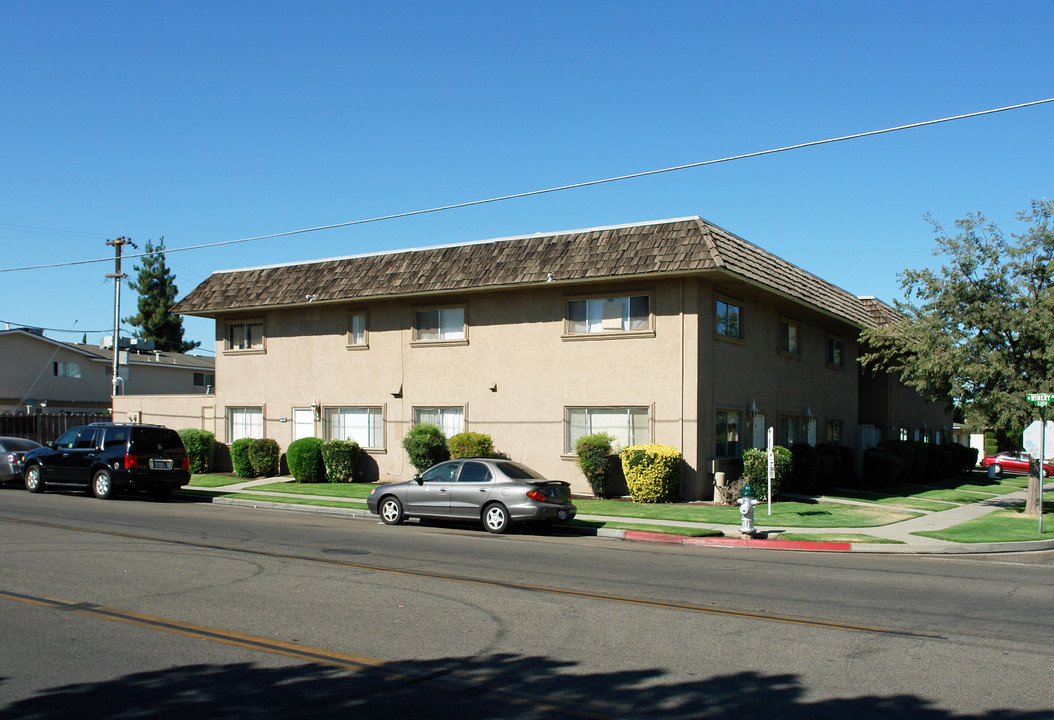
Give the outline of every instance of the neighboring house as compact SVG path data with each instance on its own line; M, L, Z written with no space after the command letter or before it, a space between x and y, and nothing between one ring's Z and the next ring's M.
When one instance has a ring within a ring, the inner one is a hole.
M86 344L63 343L45 337L41 331L24 329L0 330L0 357L3 361L0 371L0 413L56 412L105 412L111 408L113 350ZM162 352L121 351L119 362L127 355L127 362L122 362L119 371L124 392L140 394L202 394L215 385L213 358Z
M363 446L366 478L385 481L408 478L413 473L400 442L414 422L436 422L450 435L465 429L490 434L497 450L588 493L588 486L574 462L573 445L580 435L605 430L621 445L655 443L674 446L684 454L680 495L687 499L711 499L714 472L739 473L743 448L764 446L767 426L774 427L778 443L835 441L859 449L861 374L857 364L859 332L877 321L864 301L698 217L213 273L175 306L175 312L216 319L216 373L220 381L215 397L159 403L146 398L118 397L114 410L147 421L212 430L224 444L242 437L271 437L284 447L299 437L352 438ZM930 405L919 402L919 419L897 418L898 423L930 423ZM870 420L869 439L890 424Z

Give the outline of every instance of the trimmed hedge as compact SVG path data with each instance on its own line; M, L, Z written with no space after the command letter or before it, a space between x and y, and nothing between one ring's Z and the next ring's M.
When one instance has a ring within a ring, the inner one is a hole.
M354 481L356 463L360 453L360 446L355 441L335 439L323 443L320 450L327 480L332 483L350 481Z
M252 438L242 438L231 443L230 447L230 451L233 470L236 476L244 478L252 478L256 476L250 458L250 450L253 440Z
M196 474L206 473L210 470L215 444L215 436L212 432L200 429L186 428L178 431L189 456L190 468L191 473Z
M813 494L819 489L819 470L820 462L818 454L815 448L807 443L802 442L793 444L790 449L793 461L790 482L786 484L786 490L804 494Z
M403 439L402 444L409 457L411 463L419 473L424 471L436 464L449 459L450 455L445 436L441 429L431 424L420 424L412 427Z
M671 500L679 484L682 453L673 447L653 444L627 446L620 454L621 461L630 495L636 503L657 503Z
M325 468L322 456L321 448L324 443L320 438L309 437L293 441L286 450L287 463L290 473L298 482L307 483L320 482L325 476Z
M253 439L249 447L249 459L256 477L272 477L278 475L281 453L280 448L276 440L268 438Z
M863 461L863 485L867 488L879 488L895 484L903 469L904 460L891 450L881 447L872 447L864 452Z
M612 459L612 445L615 439L605 431L579 437L575 444L576 463L585 476L595 497L600 498L607 497L607 481Z
M494 456L493 442L490 435L473 432L463 432L454 435L450 438L448 444L450 459L463 458L488 458Z
M750 448L743 451L744 475L751 484L758 499L763 501L768 499L768 455L765 449ZM783 481L792 473L793 456L790 450L781 446L775 446L773 450L775 469L775 476L772 482L772 496L778 495Z

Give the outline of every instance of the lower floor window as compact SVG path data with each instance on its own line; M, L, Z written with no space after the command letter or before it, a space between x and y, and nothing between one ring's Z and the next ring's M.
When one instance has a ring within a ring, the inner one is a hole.
M566 438L565 453L574 454L575 444L580 437L606 431L614 440L614 445L622 447L650 443L649 409L642 407L594 408L584 407L574 407L566 409Z
M830 420L827 424L827 442L839 444L841 443L841 433L842 423L838 420Z
M228 408L229 438L230 442L246 438L264 438L263 412L261 408L242 407L240 408Z
M378 449L383 447L383 417L381 408L362 407L364 408L331 408L326 410L326 422L327 438L332 440L337 439L355 441L360 447Z
M715 456L720 457L739 457L739 442L740 412L731 410L717 410L715 430L716 440Z
M464 409L460 407L419 407L414 409L414 424L431 424L440 428L448 439L453 436L464 431Z

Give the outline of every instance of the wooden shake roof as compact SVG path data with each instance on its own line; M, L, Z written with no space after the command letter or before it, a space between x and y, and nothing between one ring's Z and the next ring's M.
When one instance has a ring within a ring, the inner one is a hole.
M285 307L317 303L380 299L475 290L524 288L550 282L577 283L671 275L719 274L768 289L863 327L875 325L874 316L859 298L696 216L657 222L508 238L466 244L312 261L303 263L214 272L174 307L177 313L210 317L223 313Z

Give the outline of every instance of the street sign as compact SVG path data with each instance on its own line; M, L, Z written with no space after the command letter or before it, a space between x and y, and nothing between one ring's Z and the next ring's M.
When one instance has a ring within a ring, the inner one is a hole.
M1032 458L1040 459L1041 454L1047 454L1047 461L1054 452L1054 421L1041 421L1037 420L1030 424L1023 433L1023 448Z
M1054 405L1054 393L1034 393L1026 395L1027 402L1042 408Z

